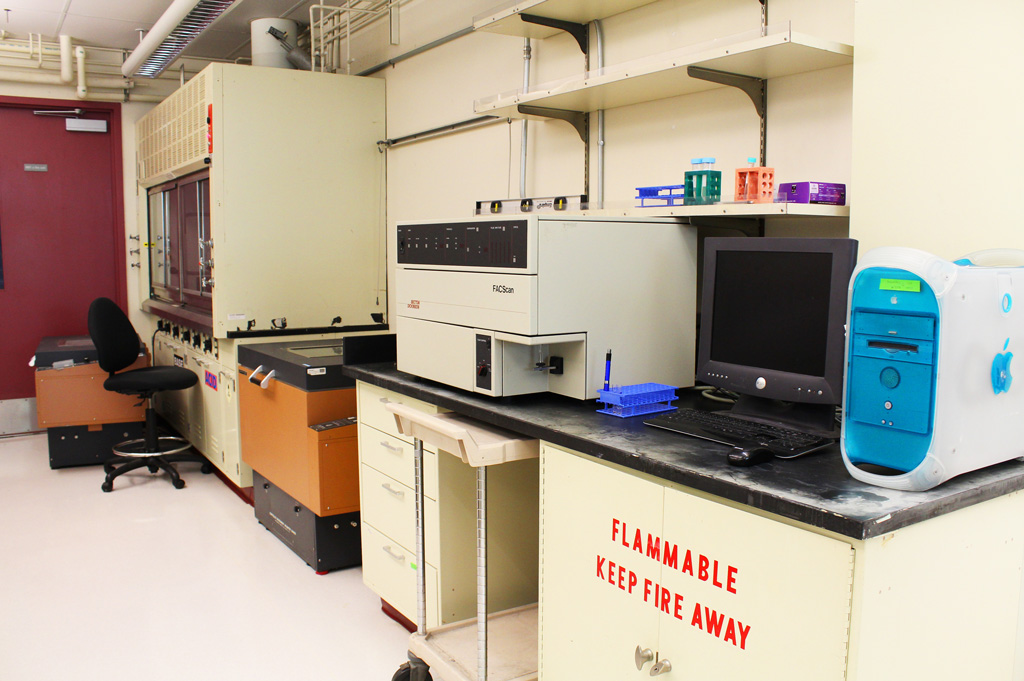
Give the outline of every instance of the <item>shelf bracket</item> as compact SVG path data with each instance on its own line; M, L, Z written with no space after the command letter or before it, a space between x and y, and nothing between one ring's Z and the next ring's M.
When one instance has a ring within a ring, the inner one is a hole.
M519 16L523 22L530 23L562 30L568 33L575 39L584 55L588 54L588 29L586 24L582 24L524 13L520 13Z
M586 144L588 141L588 117L587 113L521 104L517 107L519 113L530 116L535 116L563 120L571 124L577 131L582 141Z
M693 66L687 66L687 73L689 77L740 89L750 98L754 106L760 122L760 165L767 165L766 142L767 123L766 119L767 91L767 80L755 77L719 71Z
M765 105L766 83L764 79L726 72L719 71L693 66L687 66L687 75L692 78L703 80L737 88L746 93L753 103L758 116L763 119L765 115Z

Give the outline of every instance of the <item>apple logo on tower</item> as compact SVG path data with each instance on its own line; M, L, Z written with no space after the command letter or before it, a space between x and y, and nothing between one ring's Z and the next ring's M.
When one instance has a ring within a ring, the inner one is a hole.
M1013 357L1013 352L1006 352L1009 342L1008 338L1004 344L1003 353L999 353L994 357L991 370L991 374L992 386L995 393L1008 392L1012 382L1012 377L1010 369L1010 363Z

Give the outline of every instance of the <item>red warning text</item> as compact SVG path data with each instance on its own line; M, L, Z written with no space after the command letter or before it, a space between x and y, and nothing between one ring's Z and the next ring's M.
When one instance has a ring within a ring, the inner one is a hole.
M736 588L738 572L737 568L688 549L683 550L681 561L679 546L651 533L643 533L639 528L631 529L622 521L612 517L611 530L611 540L619 544L666 566L731 593L737 593Z

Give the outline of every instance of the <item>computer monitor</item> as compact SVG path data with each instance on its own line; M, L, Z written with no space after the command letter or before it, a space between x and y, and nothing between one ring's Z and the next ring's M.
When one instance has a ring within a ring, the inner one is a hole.
M816 238L711 238L705 238L700 340L698 348L697 381L740 394L731 412L754 420L795 428L807 432L838 436L834 407L841 403L844 368L845 326L849 282L857 257L857 241L850 239Z

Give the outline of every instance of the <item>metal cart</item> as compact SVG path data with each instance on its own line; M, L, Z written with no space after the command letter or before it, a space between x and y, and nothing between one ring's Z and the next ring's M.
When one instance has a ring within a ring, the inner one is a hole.
M444 681L535 681L537 677L538 620L536 603L487 615L487 467L505 462L539 457L539 442L510 432L483 426L474 420L451 413L427 414L393 401L385 407L394 414L399 431L414 438L417 577L417 631L410 636L409 662L403 664L394 675L392 681L426 681L432 678L428 670L433 667ZM476 470L477 619L443 625L428 632L426 628L426 581L424 528L423 445L424 441L458 457ZM476 655L476 670L474 675L472 660L474 651ZM489 645L489 637L497 639L493 645Z

